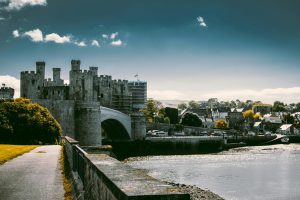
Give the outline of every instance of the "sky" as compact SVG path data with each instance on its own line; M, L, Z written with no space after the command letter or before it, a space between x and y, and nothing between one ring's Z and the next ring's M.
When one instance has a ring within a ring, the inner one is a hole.
M224 1L216 0L151 0L104 0L0 0L0 82L16 88L16 97L19 93L19 80L21 71L35 70L35 61L46 61L46 77L52 77L52 67L62 67L62 78L68 80L71 59L80 59L82 64L81 68L86 70L90 66L99 66L99 74L111 75L116 79L137 80L133 75L138 74L140 80L148 81L148 97L160 100L206 100L212 97L216 97L220 100L258 100L269 103L279 100L287 103L300 102L300 20L300 1L296 0L228 0Z

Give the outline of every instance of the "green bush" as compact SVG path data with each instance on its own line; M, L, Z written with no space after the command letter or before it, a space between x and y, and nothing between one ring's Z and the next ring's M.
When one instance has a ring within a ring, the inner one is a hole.
M186 112L182 117L180 121L180 124L184 126L191 126L198 127L202 127L202 122L200 118L199 119L198 115L190 112Z
M31 102L30 100L22 98L12 100L0 100L0 143L23 144L53 144L58 143L62 130L58 123L47 109L37 104Z

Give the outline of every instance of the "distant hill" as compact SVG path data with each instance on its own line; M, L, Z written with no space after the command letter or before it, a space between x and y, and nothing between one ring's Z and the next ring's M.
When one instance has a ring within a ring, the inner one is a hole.
M177 105L181 103L186 103L186 104L190 101L188 100L157 100L160 101L162 103L164 107L168 107L177 108Z

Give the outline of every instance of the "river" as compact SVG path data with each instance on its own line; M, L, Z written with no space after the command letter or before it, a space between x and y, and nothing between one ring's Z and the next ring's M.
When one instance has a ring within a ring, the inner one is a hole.
M268 199L273 200L291 199L300 200L300 144L288 144L290 145L278 144L280 145L249 147L238 148L215 154L172 156L154 156L134 158L130 158L125 162L133 167L147 170L149 175L160 180L189 185L195 185L203 189L209 190L228 200Z

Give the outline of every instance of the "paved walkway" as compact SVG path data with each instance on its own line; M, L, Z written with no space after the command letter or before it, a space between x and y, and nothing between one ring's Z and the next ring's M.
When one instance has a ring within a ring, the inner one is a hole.
M44 146L41 146L12 160L7 162L0 166L0 199L7 200L64 200L64 194L63 183L60 166L59 159L60 158L61 146L57 145L48 145Z

